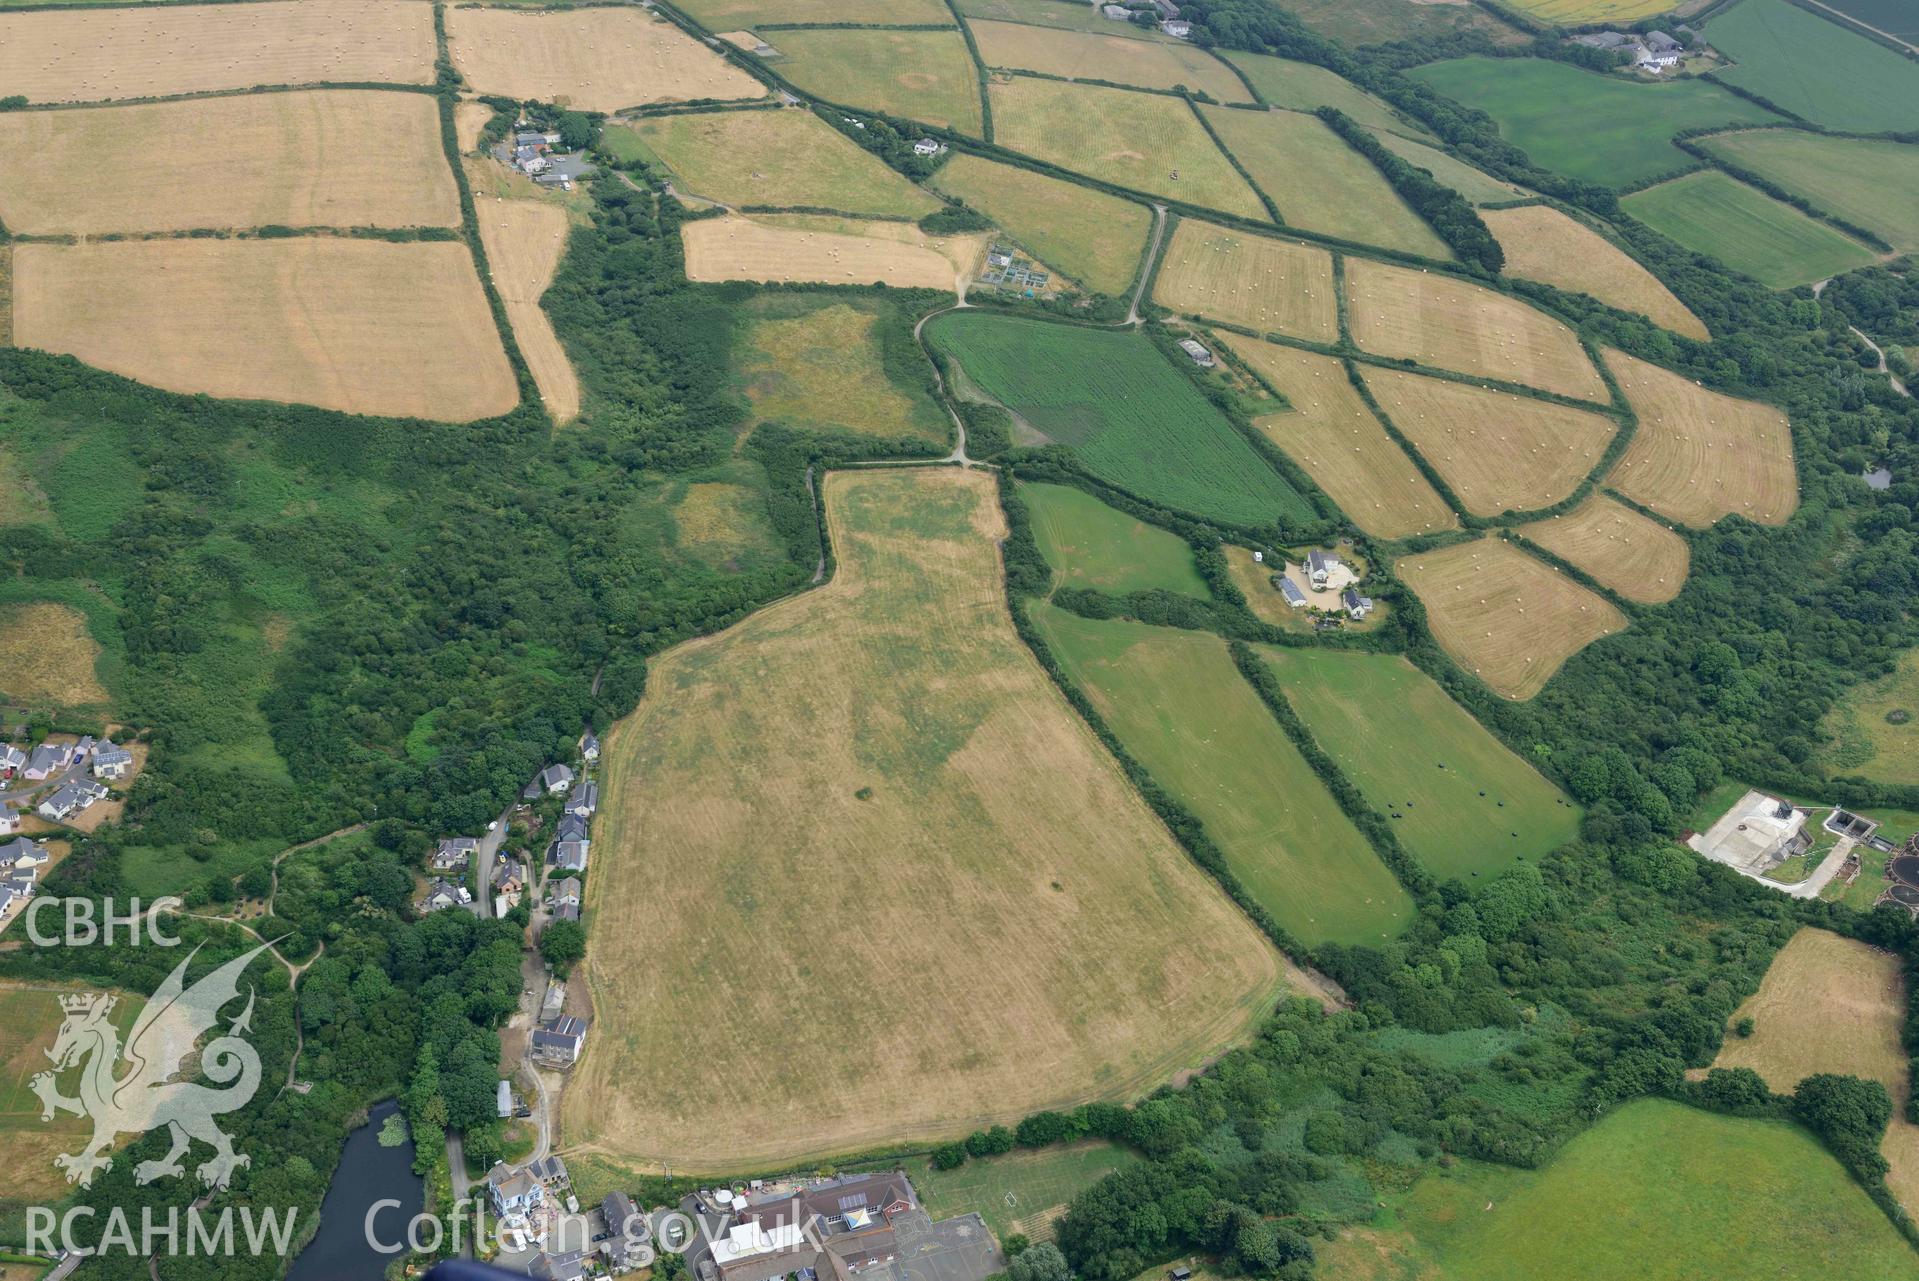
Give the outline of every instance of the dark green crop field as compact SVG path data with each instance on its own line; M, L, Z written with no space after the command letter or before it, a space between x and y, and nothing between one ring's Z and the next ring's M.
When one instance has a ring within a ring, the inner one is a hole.
M1721 78L1809 120L1831 127L1871 132L1919 130L1919 65L1855 32L1782 0L1745 0L1710 22L1706 33L1712 44L1739 64L1719 73Z
M1264 525L1279 519L1310 519L1313 508L1146 339L1134 333L1091 329L1008 316L955 312L935 320L925 331L936 350L959 363L973 383L1051 441L1072 449L1095 475L1143 497L1202 516L1242 525Z
M1772 122L1781 117L1700 79L1647 85L1584 71L1566 64L1541 60L1468 57L1419 67L1409 74L1465 105L1484 110L1497 121L1501 133L1543 167L1602 185L1624 186L1677 170L1694 162L1670 142L1682 130L1719 124Z

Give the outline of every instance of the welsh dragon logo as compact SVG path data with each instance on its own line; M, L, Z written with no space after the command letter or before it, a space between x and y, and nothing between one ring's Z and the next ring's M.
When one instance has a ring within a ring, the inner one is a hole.
M139 1135L167 1126L173 1146L163 1159L143 1161L134 1169L137 1184L184 1173L182 1159L196 1139L214 1148L214 1156L196 1169L207 1188L226 1188L235 1169L250 1164L250 1158L233 1150L231 1137L215 1124L214 1117L243 1107L254 1095L262 1078L258 1053L241 1035L249 1031L255 993L249 988L245 1009L199 1051L199 1072L228 1088L215 1089L180 1076L201 1037L216 1027L221 1008L238 997L239 976L267 945L263 944L209 973L188 989L184 977L197 947L174 970L141 1011L123 1049L119 1031L109 1018L119 998L93 993L61 996L65 1018L47 1055L55 1066L32 1077L31 1087L41 1100L43 1123L66 1111L93 1120L93 1135L78 1153L56 1155L55 1162L70 1182L89 1187L96 1172L112 1167L111 1149L120 1135ZM56 1078L75 1067L81 1068L77 1099L61 1095Z

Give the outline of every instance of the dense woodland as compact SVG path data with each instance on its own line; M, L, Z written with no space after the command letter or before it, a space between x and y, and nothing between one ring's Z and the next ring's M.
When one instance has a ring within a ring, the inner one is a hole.
M254 1155L227 1200L316 1207L346 1130L371 1101L400 1096L428 1161L446 1127L488 1152L500 1023L518 998L520 929L451 912L411 921L412 876L430 837L481 829L539 766L637 703L651 652L729 623L830 568L809 481L872 445L751 420L730 374L745 286L689 286L680 270L679 211L636 166L637 188L607 177L545 303L588 392L584 421L557 436L535 408L459 427L170 395L49 356L0 348L0 434L128 460L112 479L45 477L55 508L87 519L0 528L10 589L63 598L94 582L113 607L94 629L124 664L115 685L119 716L149 735L155 753L122 825L88 841L49 879L48 892L126 899L163 855L195 906L259 892L270 853L355 823L369 830L283 864L273 916L256 923L303 972L296 1003L281 964L262 957L254 1037L271 1083L296 1065L311 1094L266 1089L238 1119L238 1146ZM1149 1159L1082 1194L1059 1228L1064 1261L1088 1279L1112 1281L1194 1249L1252 1275L1306 1276L1331 1192L1462 1156L1533 1166L1619 1101L1657 1092L1739 1115L1793 1115L1823 1139L1899 1223L1875 1150L1890 1106L1878 1088L1837 1078L1776 1099L1747 1074L1682 1075L1711 1061L1729 1017L1794 929L1814 923L1919 957L1919 934L1903 916L1786 899L1690 855L1671 840L1701 794L1726 779L1919 809L1919 790L1821 776L1817 722L1842 692L1919 640L1919 408L1864 371L1848 323L1895 343L1919 332L1919 298L1899 271L1857 272L1819 299L1770 293L1622 218L1619 234L1721 338L1703 345L1548 286L1514 285L1605 343L1790 412L1798 450L1803 508L1779 531L1732 519L1696 535L1686 592L1579 655L1529 704L1496 699L1433 645L1414 597L1382 578L1395 617L1379 633L1331 641L1403 650L1588 808L1580 842L1472 888L1393 861L1420 903L1419 919L1391 946L1293 949L1344 986L1356 1008L1334 1016L1296 1002L1188 1087L989 1130L934 1154L942 1165L1094 1135L1134 1146ZM1349 53L1261 0L1186 0L1199 43L1303 58L1343 74L1420 119L1466 160L1575 206L1615 215L1614 193L1542 172L1490 124L1398 73L1436 56L1494 51L1480 36ZM664 482L724 465L744 434L785 559L731 574L679 555L644 519ZM1272 642L1223 578L1218 529L1102 495L1193 540L1218 601L1060 594L1057 604ZM135 948L0 953L0 972L152 990L182 954ZM1498 248L1463 201L1373 158L1467 260L1495 272ZM965 408L975 456L1003 455L1022 474L1100 488L1060 452L1013 450L1004 414ZM1014 605L1045 590L1048 575L1009 484L1008 581ZM126 1208L178 1199L177 1188L132 1186L131 1165L165 1146L149 1136L81 1198ZM1497 1048L1478 1061L1440 1069L1407 1045L1477 1029ZM188 918L196 974L253 944L241 930ZM270 1277L278 1259L174 1261L168 1277ZM900 168L918 164L877 127L857 140ZM1205 834L1161 809L1202 864ZM1870 492L1857 473L1882 463L1900 480ZM1328 1098L1291 1137L1302 1096Z

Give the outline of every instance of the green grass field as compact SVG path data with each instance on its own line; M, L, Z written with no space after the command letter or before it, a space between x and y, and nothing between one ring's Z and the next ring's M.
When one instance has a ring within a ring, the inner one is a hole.
M1429 678L1402 657L1330 650L1264 648L1261 655L1274 671L1289 702L1319 742L1376 809L1391 816L1400 841L1438 879L1494 874L1518 859L1535 859L1577 836L1580 811L1547 780L1497 740Z
M1392 1265L1368 1276L1443 1277L1450 1281L1516 1281L1555 1277L1585 1281L1703 1281L1707 1278L1766 1278L1770 1281L1822 1281L1837 1277L1908 1278L1919 1274L1919 1257L1841 1167L1809 1134L1787 1123L1727 1118L1656 1099L1624 1105L1572 1140L1542 1170L1528 1171L1470 1162L1430 1173L1365 1229L1330 1251L1330 1275L1350 1275L1339 1266L1350 1257Z
M911 339L912 320L883 296L850 296L790 290L760 295L739 307L745 316L734 353L738 389L748 404L755 424L773 420L802 430L847 433L888 441L911 440L926 446L944 448L952 437L952 420L932 397L931 369Z
M1876 256L1871 249L1791 207L1716 170L1704 170L1628 195L1621 200L1621 209L1689 249L1710 255L1771 287L1786 288L1815 281L1870 263Z
M1164 95L1018 76L990 87L997 143L1006 148L1121 187L1160 195L1258 220L1268 218L1264 205L1209 137L1185 101Z
M783 30L769 35L783 56L777 70L803 90L843 105L869 109L977 135L982 131L978 70L959 31L848 30Z
M681 192L731 205L827 208L858 214L919 217L938 208L938 202L808 111L748 110L654 117L605 129L603 143L620 160L642 159L667 169Z
M1374 134L1383 145L1406 161L1433 174L1436 179L1456 191L1469 202L1475 204L1499 203L1522 198L1529 194L1525 189L1503 181L1434 147L1383 130L1375 130Z
M1908 0L1827 0L1826 7L1842 12L1852 18L1908 43L1919 43L1919 9L1915 9Z
M1399 118L1386 103L1368 94L1335 73L1314 64L1253 53L1234 51L1226 53L1227 60L1240 69L1265 101L1272 105L1309 112L1323 105L1335 107L1363 125L1424 137L1428 134L1419 124Z
M1705 37L1738 65L1717 72L1720 78L1810 121L1831 127L1868 133L1919 129L1919 65L1839 24L1781 0L1743 0L1708 22Z
M1076 0L959 0L958 9L964 17L1027 23L1031 25L1130 37L1161 42L1173 40L1156 30L1110 20L1090 5Z
M1484 110L1496 120L1503 136L1524 150L1540 166L1602 185L1619 186L1649 179L1694 163L1670 141L1681 130L1712 125L1776 121L1779 117L1703 80L1684 80L1663 84L1644 84L1611 78L1560 63L1529 58L1495 59L1474 56L1422 66L1407 73L1465 105Z
M1837 740L1821 757L1833 774L1858 775L1881 783L1919 784L1919 651L1907 651L1891 675L1854 686L1826 717L1822 728Z
M1143 205L1030 170L971 155L952 155L932 178L932 185L994 219L1005 232L1051 268L1091 290L1121 297L1135 282L1152 224L1152 212Z
M1813 206L1875 233L1903 253L1919 249L1919 146L1888 141L1828 137L1799 131L1768 130L1742 132L1705 139L1703 145L1712 153L1751 170L1808 200Z
M1417 4L1399 0L1273 0L1277 7L1295 15L1311 30L1350 45L1361 46L1408 40L1442 38L1458 32L1482 32L1499 44L1514 44L1526 42L1528 36L1473 5Z
M1331 941L1376 944L1400 931L1413 915L1413 902L1317 777L1258 695L1236 670L1223 642L1209 634L1082 618L1047 605L1035 605L1032 615L1070 679L1086 693L1125 747L1159 783L1197 815L1244 887L1272 916L1309 946Z
M1033 531L1040 550L1055 572L1055 585L1122 593L1160 589L1206 598L1211 594L1194 566L1192 547L1173 533L1117 511L1086 492L1072 486L1036 483L1020 485L1019 490L1031 513Z
M1094 474L1139 496L1213 519L1244 525L1262 525L1281 517L1307 518L1311 506L1260 456L1189 380L1140 335L975 312L951 312L932 321L923 332L934 348L960 364L971 382L1054 442L1071 448Z
M1249 171L1258 187L1272 197L1286 223L1320 233L1440 259L1452 257L1444 242L1401 198L1372 163L1351 148L1318 117L1293 111L1260 112L1208 106L1201 108L1229 151Z
M1141 1159L1129 1149L1103 1142L1088 1142L969 1161L954 1170L937 1171L926 1158L909 1159L904 1166L926 1210L937 1219L978 1212L998 1239L1018 1232L1035 1241L1051 1238L1054 1218L1073 1197L1108 1174L1137 1163Z

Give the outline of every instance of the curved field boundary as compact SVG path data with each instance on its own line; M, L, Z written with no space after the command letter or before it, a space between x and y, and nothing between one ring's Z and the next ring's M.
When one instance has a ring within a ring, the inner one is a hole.
M997 542L1006 532L990 476L948 467L834 472L823 486L838 571L831 584L757 613L729 631L680 646L655 660L642 705L607 738L606 797L587 909L597 943L586 964L597 1032L565 1095L565 1131L591 1149L693 1169L767 1167L891 1141L926 1141L1085 1099L1134 1096L1242 1036L1287 985L1277 953L1184 854L1018 639L1010 618Z
M1679 533L1604 494L1596 493L1574 510L1519 527L1513 532L1566 561L1627 600L1642 604L1660 604L1675 598L1682 589L1690 569L1690 544Z
M1343 265L1353 340L1360 349L1379 356L1412 360L1450 370L1524 384L1569 397L1605 402L1610 392L1573 331L1561 321L1514 298L1454 277L1351 257Z
M1629 447L1607 480L1623 494L1673 520L1701 529L1728 515L1739 514L1760 524L1784 525L1798 506L1798 483L1791 430L1785 413L1778 408L1713 392L1674 372L1610 349L1603 356L1639 416L1639 427Z
M1468 513L1482 517L1549 507L1568 498L1603 459L1618 425L1604 414L1560 405L1528 396L1374 366L1363 370L1367 386L1394 426L1439 473Z
M1505 698L1524 701L1537 693L1570 657L1587 645L1628 625L1627 616L1606 600L1501 539L1480 539L1400 559L1394 570L1424 604L1432 636L1460 666Z

